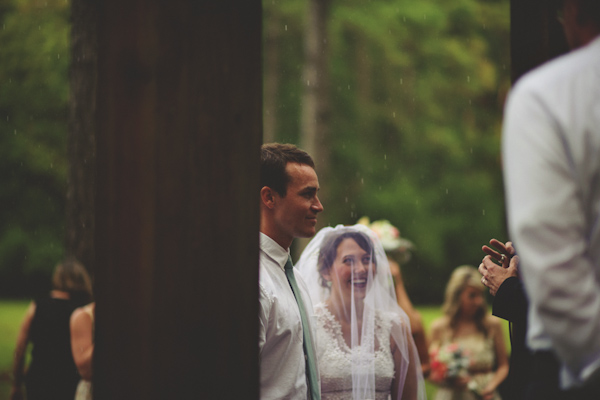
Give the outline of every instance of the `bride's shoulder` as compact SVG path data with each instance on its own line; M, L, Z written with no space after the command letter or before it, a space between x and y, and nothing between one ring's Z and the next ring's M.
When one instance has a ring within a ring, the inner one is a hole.
M332 314L330 312L324 302L319 302L313 306L315 316L319 319L326 319L333 318Z
M395 328L409 328L410 324L408 320L408 317L397 312L390 311L386 311L378 310L375 315L376 320L378 325L384 327L387 331Z
M318 332L325 332L329 335L335 336L337 333L341 334L341 326L339 322L336 318L327 307L324 303L318 303L313 307L316 324Z

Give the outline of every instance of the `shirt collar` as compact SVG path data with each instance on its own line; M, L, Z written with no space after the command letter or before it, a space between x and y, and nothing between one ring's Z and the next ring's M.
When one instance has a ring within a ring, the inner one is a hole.
M289 250L283 248L276 242L264 233L260 232L260 246L261 250L265 252L267 256L273 260L283 270L286 263L290 255Z

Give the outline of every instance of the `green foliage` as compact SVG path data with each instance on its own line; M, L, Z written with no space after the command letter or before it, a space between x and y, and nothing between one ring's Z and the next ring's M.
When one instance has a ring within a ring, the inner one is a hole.
M0 141L0 296L6 296L31 292L47 285L51 271L63 253L65 192L66 184L66 138L68 118L68 29L69 3L64 1L4 0L0 4Z
M331 180L320 184L328 187L329 198L324 199L325 212L321 219L327 225L355 223L363 214L375 219L388 219L418 247L412 259L403 269L410 296L418 303L440 303L446 280L455 267L462 264L477 265L482 257L481 246L493 237L505 239L503 192L499 161L499 149L502 107L509 85L509 0L425 0L417 2L406 0L333 1L329 19L330 81L331 115L330 122ZM287 54L279 67L281 81L278 98L279 141L298 142L301 101L302 29L289 30L300 25L304 18L306 1L289 0L285 2L264 1L265 25L270 23L270 15L285 14L288 30L280 32L278 41L268 42Z
M477 264L483 255L479 248L492 237L505 238L503 196L499 160L499 145L502 107L509 84L509 0L370 0L333 1L329 17L330 89L331 181L320 183L329 189L322 220L326 225L351 224L364 215L391 220L417 246L411 261L402 268L410 295L416 303L439 303L445 282L453 268L463 263ZM63 255L67 131L69 2L62 0L0 0L0 183L0 297L33 290L26 282L46 282L56 261ZM280 77L276 111L279 141L298 143L302 97L303 37L306 21L306 0L264 0L265 52L277 45Z

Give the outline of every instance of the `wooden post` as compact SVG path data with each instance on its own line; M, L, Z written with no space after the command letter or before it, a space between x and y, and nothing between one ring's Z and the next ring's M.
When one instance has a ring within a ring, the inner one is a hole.
M525 0L511 0L511 75L513 83L524 74L532 69L553 58L568 51L566 41L561 26L556 17L556 7L553 1Z
M259 151L262 131L261 0L221 0L217 1L173 0L136 1L104 0L100 3L99 34L96 229L96 343L94 359L94 399L108 399L259 398L258 348L258 311Z

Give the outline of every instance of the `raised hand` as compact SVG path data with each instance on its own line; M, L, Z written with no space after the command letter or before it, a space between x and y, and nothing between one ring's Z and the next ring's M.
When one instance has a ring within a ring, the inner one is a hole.
M503 243L493 238L490 242L491 247L485 245L481 248L487 254L483 259L478 269L482 276L481 282L490 289L490 293L495 296L498 289L506 278L518 276L518 269L519 257L515 255L515 250L511 242Z

